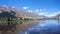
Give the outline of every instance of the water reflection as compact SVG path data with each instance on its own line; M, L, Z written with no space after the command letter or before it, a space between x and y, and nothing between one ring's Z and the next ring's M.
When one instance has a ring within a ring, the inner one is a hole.
M44 20L43 22L39 22L41 23L32 28L29 28L28 30L18 33L21 34L27 34L26 32L28 32L28 34L55 34L60 34L60 20Z
M10 22L4 23L6 24L2 27L1 25L0 28L0 34L60 34L60 20L44 20L40 21L34 21L26 22L22 21L14 22ZM40 24L36 25L33 24L37 23L35 24L39 23ZM32 28L33 25L35 26L33 27ZM30 28L29 29L29 27L30 27ZM31 24L32 24L32 25L31 25Z
M23 24L22 23L22 21L17 22L15 21L11 21L4 23L6 25L0 25L0 34L16 34L15 31L17 29L17 25Z

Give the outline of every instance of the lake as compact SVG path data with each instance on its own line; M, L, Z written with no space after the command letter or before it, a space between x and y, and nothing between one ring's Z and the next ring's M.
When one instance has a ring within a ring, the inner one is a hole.
M24 31L17 33L20 34L60 34L60 20L43 20L39 22L40 23L31 28L29 28ZM37 22L36 21L36 23L37 23Z

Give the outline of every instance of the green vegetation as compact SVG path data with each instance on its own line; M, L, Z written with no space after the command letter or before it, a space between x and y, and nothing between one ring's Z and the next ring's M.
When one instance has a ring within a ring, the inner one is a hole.
M16 25L19 21L21 25L22 23L23 22L35 20L31 18L0 18L0 27L3 26L7 26L15 23ZM34 19L36 20L60 20L59 18L42 18L44 19Z
M29 21L34 19L24 18L0 18L0 27L5 26L3 27L8 26L13 24L17 24L19 21L21 25L23 21L24 22Z

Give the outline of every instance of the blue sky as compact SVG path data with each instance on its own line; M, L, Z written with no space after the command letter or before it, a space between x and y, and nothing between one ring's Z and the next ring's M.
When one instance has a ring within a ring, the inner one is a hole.
M59 13L60 13L60 0L0 0L0 6L4 6L3 5L15 7L19 9L23 9L29 11L27 12L32 12L37 14L40 15L53 16Z

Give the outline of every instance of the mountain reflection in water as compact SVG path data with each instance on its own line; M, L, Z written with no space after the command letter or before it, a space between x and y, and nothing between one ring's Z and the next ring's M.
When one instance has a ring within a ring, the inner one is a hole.
M17 33L20 34L60 34L60 20L42 20L44 21L40 22L41 23L37 25L32 28L30 28L22 32Z
M0 24L0 34L18 34L18 32L20 32L24 31L29 28L35 26L37 24L38 24L39 21L34 21L36 20L30 21L32 20L29 20L25 21L16 21L18 22L14 21L5 22L1 22L3 25Z
M22 24L22 21L17 22L13 21L8 21L10 22L3 23L6 25L1 25L0 23L0 34L18 34L14 32L16 31L14 30L16 30L18 25Z

